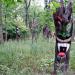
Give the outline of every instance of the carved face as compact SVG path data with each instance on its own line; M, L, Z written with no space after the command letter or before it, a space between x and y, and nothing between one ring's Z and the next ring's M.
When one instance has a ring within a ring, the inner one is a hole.
M54 20L56 31L56 35L60 37L67 38L65 37L70 37L71 36L71 32L70 34L71 30L72 26L71 28L72 24L71 26L71 17L72 11L71 4L70 4L66 7L61 7L57 9L56 13L54 13L53 18L54 16Z

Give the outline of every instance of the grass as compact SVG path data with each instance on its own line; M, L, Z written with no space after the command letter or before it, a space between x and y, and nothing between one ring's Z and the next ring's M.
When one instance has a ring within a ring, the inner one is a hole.
M54 56L54 52L55 42L52 38L50 41L51 42L49 42L41 37L40 37L37 42L38 43L34 43L32 44L31 40L21 40L17 42L18 41L13 41L5 42L5 43L0 45L0 75L40 75L40 73L46 73L46 75L48 75L50 72L53 64ZM75 69L75 62L74 58L75 60L75 54L74 56L75 52L74 49L75 43L72 43L71 54L71 60L70 65L73 70ZM36 74L37 73L39 74Z

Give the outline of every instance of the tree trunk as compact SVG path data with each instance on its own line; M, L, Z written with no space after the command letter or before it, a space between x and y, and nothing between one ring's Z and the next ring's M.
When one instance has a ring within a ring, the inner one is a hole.
M25 16L26 14L25 19L26 27L28 24L28 11L27 2L26 0L25 12Z
M2 28L3 23L2 25L2 4L1 0L0 1L0 43L4 42L3 41L3 37Z
M53 0L44 0L45 8L47 8L47 5Z
M30 6L31 0L27 1L28 0L24 0L25 5L24 10L25 8L25 23L27 27L28 25L28 16L29 18L28 10Z
M45 8L47 8L47 6L48 0L44 0L45 4Z
M7 31L6 27L7 23L7 15L5 13L5 41L7 41ZM6 11L7 13L7 10ZM3 35L3 37L4 37L4 36Z

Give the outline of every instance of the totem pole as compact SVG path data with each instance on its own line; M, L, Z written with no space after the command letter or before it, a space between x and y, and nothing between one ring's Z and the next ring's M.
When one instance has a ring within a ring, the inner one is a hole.
M70 50L71 44L71 40L73 28L73 24L72 20L73 22L72 17L72 4L69 0L67 5L64 5L63 0L60 0L60 7L56 9L56 11L57 12L53 13L53 17L55 26L56 35L56 39L55 54L54 69L54 71L55 75L57 75L57 70L60 66L61 62L62 63L65 65L61 66L60 70L61 69L63 73L64 71L67 72L69 65Z

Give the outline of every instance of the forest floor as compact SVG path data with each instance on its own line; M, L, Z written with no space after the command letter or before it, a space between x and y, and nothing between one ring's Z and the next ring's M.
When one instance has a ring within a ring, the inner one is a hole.
M37 39L37 43L35 42L32 44L31 40L27 39L18 41L13 40L15 41L11 41L5 42L6 43L0 45L0 75L50 75L50 74L53 70L54 56L55 52L54 54L55 49L54 51L55 45L55 40L51 38L49 41L45 39L42 38L42 37L39 37L38 41ZM67 75L75 75L75 71L74 73L75 69L75 43L73 42L72 41L70 56L70 67L69 74Z

